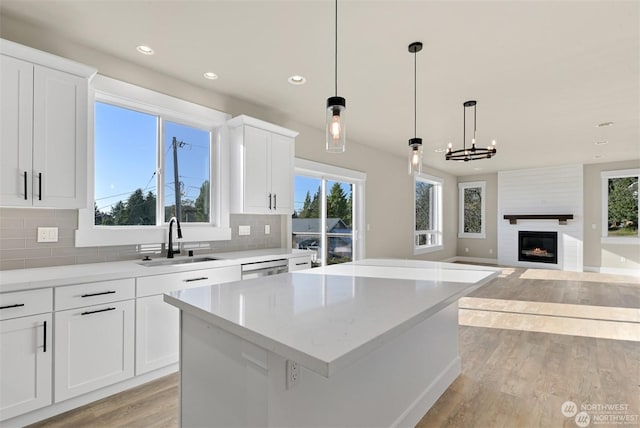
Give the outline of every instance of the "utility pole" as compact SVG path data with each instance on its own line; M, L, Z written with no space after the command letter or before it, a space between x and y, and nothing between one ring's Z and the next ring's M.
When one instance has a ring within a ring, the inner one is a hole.
M181 218L181 203L180 186L178 168L178 156L177 151L178 145L177 138L173 137L172 143L173 147L173 155L174 177L175 201L175 216L180 222Z

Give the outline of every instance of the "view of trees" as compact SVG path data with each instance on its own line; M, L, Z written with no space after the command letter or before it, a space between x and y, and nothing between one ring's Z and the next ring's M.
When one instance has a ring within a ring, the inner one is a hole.
M156 195L150 191L145 195L142 189L138 188L130 195L126 201L119 201L108 211L101 211L94 202L94 209L95 225L156 225ZM181 222L209 222L209 205L210 184L207 179L202 185L198 196L195 201L190 199L181 199ZM165 206L165 221L168 221L171 217L175 215L175 203L170 205Z
M416 180L416 196L415 200L416 220L416 224L415 231L421 231L432 230L433 226L432 223L431 206L430 208L433 188L434 186L430 183Z
M638 177L622 177L620 178L611 178L608 182L608 227L610 236L623 235L637 235L638 229Z
M464 188L464 233L481 233L482 231L482 188L480 187L476 187L472 188Z
M339 182L335 182L331 187L327 195L327 218L340 218L348 227L352 227L352 207L353 201L352 192L347 196ZM321 190L319 186L318 189L313 196L307 191L302 209L294 213L294 218L320 218L320 194Z

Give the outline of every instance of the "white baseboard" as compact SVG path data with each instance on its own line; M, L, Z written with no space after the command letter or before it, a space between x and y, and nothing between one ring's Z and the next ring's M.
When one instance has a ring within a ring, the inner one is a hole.
M486 258L468 257L460 256L456 256L454 257L442 260L440 261L445 262L464 262L477 263L490 264L497 265L497 259Z
M584 266L584 271L589 272L593 272L607 274L612 274L633 276L640 277L640 269L611 268L603 267Z

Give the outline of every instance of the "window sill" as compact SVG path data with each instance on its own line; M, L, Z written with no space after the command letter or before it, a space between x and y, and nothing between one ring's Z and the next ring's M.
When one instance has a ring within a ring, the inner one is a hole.
M640 245L640 237L629 236L627 237L601 237L601 244L606 244L627 245Z
M118 227L93 227L86 229L78 229L75 233L75 247L108 246L124 245L157 244L168 242L168 228L159 226L149 226L151 227L125 229ZM183 224L181 229L183 237L179 242L195 242L231 240L231 228L227 227L195 226L191 227Z
M445 246L441 245L433 245L435 246L426 247L414 248L413 253L415 255L420 255L434 252L443 250Z
M458 233L458 238L467 239L467 238L474 239L486 239L486 235L483 233L477 233L479 234L471 233Z

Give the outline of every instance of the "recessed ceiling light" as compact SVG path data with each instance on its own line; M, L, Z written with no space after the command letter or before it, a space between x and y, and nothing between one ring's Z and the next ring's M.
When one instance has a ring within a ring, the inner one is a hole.
M306 83L306 78L303 76L297 75L293 75L288 78L288 82L293 85L301 85L305 83Z
M595 142L595 145L604 145L608 144L608 141L599 141Z
M203 76L207 79L212 80L218 79L218 75L212 72L205 72Z
M140 45L136 47L137 51L145 55L152 55L155 53L153 49L151 47L144 45Z
M603 127L609 127L614 125L614 122L604 122L599 124L596 126L600 128Z

